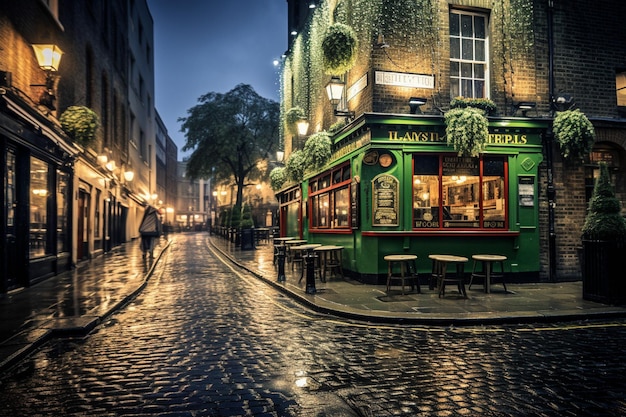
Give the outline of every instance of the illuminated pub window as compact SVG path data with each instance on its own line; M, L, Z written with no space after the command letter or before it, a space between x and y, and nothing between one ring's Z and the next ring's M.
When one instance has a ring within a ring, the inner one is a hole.
M45 162L34 157L30 157L30 230L29 253L31 258L43 256L51 252L48 242L48 195L49 191L48 166Z
M504 156L461 157L454 155L415 155L413 159L413 228L418 229L503 229L507 227L506 209L507 205L506 161Z
M350 200L350 186L351 180L349 164L345 164L314 178L309 181L310 227L313 229L348 229L350 224L349 220Z

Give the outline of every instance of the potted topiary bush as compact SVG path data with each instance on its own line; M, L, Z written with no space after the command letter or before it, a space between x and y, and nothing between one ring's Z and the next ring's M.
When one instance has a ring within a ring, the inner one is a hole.
M254 238L254 222L252 216L250 205L246 203L243 205L240 225L241 231L241 250L251 250L255 249Z
M328 27L322 41L322 54L324 71L328 74L337 76L343 74L352 68L356 61L358 41L355 31L350 26L340 23L335 23Z
M316 170L322 168L329 161L331 154L331 141L328 132L322 131L311 135L306 142L303 151L305 156L306 166Z
M448 145L453 145L459 156L469 156L476 157L486 146L489 134L488 127L488 121L483 110L472 107L460 107L449 110L445 115L446 135Z
M558 112L553 122L553 128L554 136L560 148L561 154L565 161L572 163L583 162L592 149L595 138L595 131L593 125L585 115L579 109Z
M626 265L622 261L625 247L626 235L626 222L621 213L621 203L615 196L610 180L609 171L606 163L600 163L600 175L597 179L589 205L588 213L582 229L583 259L583 299L610 304L626 304L626 279L623 272Z
M97 114L86 106L69 106L62 114L59 119L62 127L66 134L74 141L83 146L87 146L95 140L97 130L99 126L99 119Z

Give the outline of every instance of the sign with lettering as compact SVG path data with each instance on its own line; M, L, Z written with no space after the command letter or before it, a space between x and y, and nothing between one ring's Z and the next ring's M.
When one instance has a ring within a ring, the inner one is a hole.
M535 190L534 183L534 176L518 176L518 197L520 207L533 207L534 205Z
M442 172L443 176L461 175L474 176L479 176L479 158L470 157L448 156L444 156L442 164Z
M357 94L366 88L368 84L368 80L367 73L366 73L351 86L347 89L347 99L348 101L355 97Z
M375 71L375 83L381 85L387 85L405 87L430 89L434 89L434 76L430 75L420 74L402 73L379 71Z
M398 210L399 182L397 178L387 174L381 174L372 179L373 211L372 226L398 226Z
M358 229L360 221L359 210L359 184L360 180L359 176L355 176L352 180L351 185L351 197L350 201L351 219L351 225L352 229Z

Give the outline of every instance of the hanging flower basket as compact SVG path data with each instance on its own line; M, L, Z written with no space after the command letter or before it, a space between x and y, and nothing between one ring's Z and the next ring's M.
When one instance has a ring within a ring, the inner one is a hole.
M285 114L285 121L288 132L293 135L297 135L298 132L297 127L297 123L301 120L305 119L306 117L304 110L300 106L295 106L288 110Z
M585 115L579 109L558 112L553 122L553 130L555 138L561 150L561 154L566 161L574 163L583 162L592 149L595 138L595 131L593 125Z
M486 146L489 134L488 127L488 121L483 111L473 107L451 109L445 115L447 145L453 145L459 156L468 156L477 157Z
M287 177L292 180L296 182L302 181L306 167L306 161L304 153L300 150L295 150L297 151L292 152L288 159L286 163Z
M315 169L319 169L326 165L331 155L331 141L327 132L323 131L313 134L306 142L303 151L305 156L306 166Z
M96 132L99 126L99 119L97 114L86 106L70 106L64 111L59 120L63 129L71 139L83 146L87 146L95 140L96 136Z
M451 109L458 108L464 108L471 107L483 110L485 114L491 116L495 115L497 111L497 107L493 101L489 99L481 98L474 98L456 97L451 101L450 105Z
M269 178L270 176L270 183L272 190L277 191L281 189L287 178L287 173L285 167L276 167L270 171Z
M322 42L323 68L326 73L332 75L342 75L353 67L356 61L358 41L355 31L350 26L340 23L335 23L328 28Z

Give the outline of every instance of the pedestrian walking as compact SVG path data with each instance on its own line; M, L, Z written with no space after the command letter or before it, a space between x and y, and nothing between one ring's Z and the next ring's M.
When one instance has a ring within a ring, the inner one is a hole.
M161 233L161 223L157 209L151 206L148 206L145 211L139 228L139 232L141 236L141 248L143 255L144 260L147 254L152 260L155 243L155 238L159 237Z

